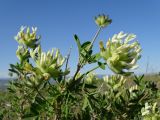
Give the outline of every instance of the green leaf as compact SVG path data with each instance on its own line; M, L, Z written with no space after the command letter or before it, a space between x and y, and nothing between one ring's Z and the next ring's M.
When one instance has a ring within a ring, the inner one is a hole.
M10 66L12 69L15 68L15 65L11 64L10 65Z
M144 73L143 75L138 77L139 76L134 75L134 80L133 81L138 85L140 85L140 80L141 82L144 76Z
M39 110L40 108L38 104L34 103L32 103L31 106L30 111L31 109L31 114L35 116L38 116L39 114Z
M101 59L100 53L95 53L97 54L92 55L89 60L88 59L89 64L94 63Z
M15 92L13 89L9 88L7 88L8 91L12 93L16 93Z
M87 56L82 54L81 53L81 57L86 61L88 61Z
M87 41L85 42L81 45L82 50L83 49L84 49L88 47L91 43L90 41Z
M34 119L38 118L38 116L33 114L27 114L22 117L23 119L24 120L36 120Z
M89 100L88 98L88 105L91 111L93 111L91 104L92 103L90 98Z
M64 110L65 114L66 119L68 116L69 110L68 105L65 105L65 112Z
M74 38L77 44L79 52L80 54L81 48L81 44L79 39L77 35L75 33Z
M93 58L96 60L100 60L101 58L101 57L100 53L95 53L97 54L92 55L92 59Z
M87 59L91 58L92 50L86 51L88 50L83 49L83 52L81 52L81 55L84 55L86 59ZM85 52L85 53L84 54L84 52Z
M88 105L88 99L86 94L84 97L84 98L82 110L86 110L85 109Z
M11 72L14 73L19 74L16 70L12 69L7 69Z
M85 84L85 87L88 88L93 89L97 88L97 86L90 84Z
M99 67L104 70L105 70L105 63L98 62Z

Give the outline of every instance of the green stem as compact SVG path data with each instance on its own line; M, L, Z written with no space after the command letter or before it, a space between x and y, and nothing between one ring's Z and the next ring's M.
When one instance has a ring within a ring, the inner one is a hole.
M88 49L88 52L91 48L92 50L92 47L99 34L102 29L102 27L99 27L95 35L92 40L90 45ZM83 62L86 60L84 60L80 63L81 65L83 68Z
M92 40L90 45L88 49L88 52L91 48L92 50L92 47L99 34L102 29L102 27L99 27L95 35ZM82 64L82 68L83 66L83 62L86 60L83 60L81 64Z
M86 74L86 75L95 70L99 68L99 66L97 66L93 68L84 74Z
M99 27L99 28L91 42L91 46L90 46L91 48L94 43L99 34L102 29L102 27Z
M80 84L78 82L81 80L76 80L76 77L81 68L81 67L80 63L78 63L76 72L75 73L72 80L71 81L68 86L68 90L69 90L73 89L75 85Z
M72 88L76 85L80 83L78 82L76 82L75 78L79 71L81 67L82 66L78 66L77 69L77 70L73 78L71 83L70 84L68 88L70 89L72 86ZM81 77L86 75L95 70L99 68L99 66L97 66L93 68L82 75ZM78 80L77 79L77 81L78 81Z
M72 84L75 80L76 76L80 70L82 67L83 69L84 64L83 66L84 59L80 64L80 61L78 62L77 69L73 77L72 82ZM99 28L91 42L91 44L89 48L89 51L91 49L94 43L100 32L102 28L103 27L99 27ZM98 68L99 68L99 66L95 68L94 68L86 73L86 75L92 71Z
M75 73L73 77L73 81L75 81L76 76L80 70L81 69L81 65L78 63L76 72Z

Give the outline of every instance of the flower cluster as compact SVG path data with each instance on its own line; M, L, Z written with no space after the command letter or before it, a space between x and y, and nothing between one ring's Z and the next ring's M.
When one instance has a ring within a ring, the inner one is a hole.
M30 28L28 26L27 28L22 26L20 29L20 30L16 36L15 35L15 40L20 44L26 45L27 47L34 48L39 44L38 41L40 40L40 36L37 36L36 34L37 28L32 27L32 32L30 32Z
M144 120L156 120L160 119L160 113L158 107L157 102L153 103L154 104L150 104L147 102L146 101L145 105L141 110L141 115L142 115Z
M126 78L124 76L120 75L114 75L110 76L105 76L103 77L103 81L108 84L112 85L114 90L118 89L119 87L124 85L126 82ZM119 81L118 82L118 83L115 82Z
M52 51L48 51L47 53L41 51L41 49L39 45L35 50L31 49L30 51L30 55L31 57L35 62L38 69L43 73L45 78L49 78L51 76L55 77L55 75L59 75L58 73L60 72L59 68L62 66L65 60L66 59L62 57L62 54L61 56L59 50L56 50L52 49ZM55 52L55 56L54 54Z
M142 115L142 116L147 115L149 115L151 112L152 106L147 103L145 103L145 105L142 109L141 111Z
M133 34L125 34L122 32L118 33L120 34L115 34L112 38L108 40L106 44L106 48L105 49L102 40L100 43L100 53L103 58L107 63L110 69L114 72L118 74L131 75L129 74L133 73L128 70L134 69L138 67L139 66L135 64L140 57L141 48L138 42L136 41L132 42L130 42L134 40L136 36Z

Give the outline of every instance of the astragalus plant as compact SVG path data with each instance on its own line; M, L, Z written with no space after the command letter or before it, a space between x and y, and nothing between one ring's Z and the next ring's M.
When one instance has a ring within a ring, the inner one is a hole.
M157 99L159 96L159 91L154 83L143 80L143 76L137 76L133 77L133 69L138 68L137 62L140 58L141 54L141 47L134 34L129 34L121 32L116 34L105 42L105 48L102 41L99 42L100 51L97 53L93 51L93 47L98 36L101 30L110 25L112 21L108 16L100 15L94 18L98 28L98 30L92 40L81 43L81 42L77 35L73 35L78 48L78 55L79 53L77 67L73 75L70 74L70 69L68 64L70 59L70 51L66 57L62 56L59 49L53 49L47 52L43 52L40 42L40 36L37 35L37 28L22 27L15 38L19 45L16 54L19 60L16 64L11 64L9 71L16 76L10 83L8 89L11 99L5 102L1 114L1 118L5 120L9 119L20 120L24 119L27 120L128 120L133 119L135 120L142 119L146 120L159 119L158 103ZM103 78L98 78L96 74L92 72L97 69L101 69L105 70L107 66L116 74L109 77L107 73ZM94 68L85 71L81 71L84 66L89 65Z

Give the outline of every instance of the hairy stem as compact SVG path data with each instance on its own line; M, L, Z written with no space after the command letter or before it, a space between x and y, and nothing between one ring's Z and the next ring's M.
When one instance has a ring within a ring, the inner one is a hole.
M99 34L102 29L102 27L99 27L99 28L91 42L91 46L90 46L91 48L94 43Z

